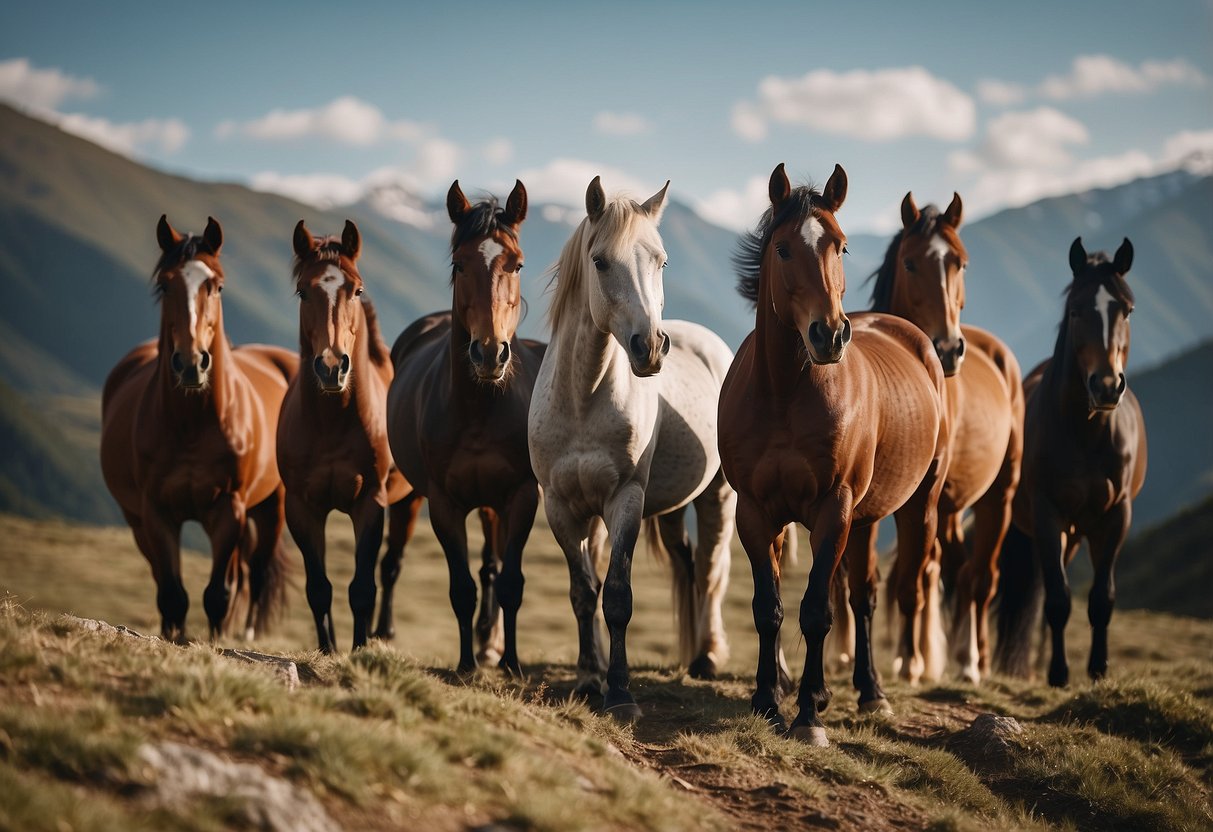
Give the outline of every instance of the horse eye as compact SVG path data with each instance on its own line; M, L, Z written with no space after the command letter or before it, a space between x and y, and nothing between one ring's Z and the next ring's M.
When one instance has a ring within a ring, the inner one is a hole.
M849 250L847 246L847 245L844 244L842 251L843 254L849 254Z
M306 293L304 289L298 289L296 294L301 301L306 301Z
M453 263L453 268L456 273L462 273L463 269L462 265L458 263Z
M914 265L911 259L905 258L903 261L903 265L906 271L913 273L915 270Z
M524 266L524 264L523 263L518 263L516 271L520 273Z
M222 284L221 284L217 286L216 291L216 292L221 294L223 290L223 288Z
M361 297L364 292L364 287L357 287L354 292L355 296Z
M780 258L784 260L789 260L791 256L786 244L782 243L776 244L776 251Z
M593 262L595 266L598 271L603 272L607 271L609 265L605 259L601 257L594 257Z

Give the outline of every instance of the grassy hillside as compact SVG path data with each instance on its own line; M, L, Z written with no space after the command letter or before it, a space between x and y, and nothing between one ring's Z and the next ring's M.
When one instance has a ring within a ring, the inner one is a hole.
M1208 589L1213 586L1213 494L1165 521L1138 533L1126 545L1119 560L1116 578L1118 608L1163 610L1177 614L1213 619L1213 594Z
M115 633L87 633L60 610L154 630L151 580L125 531L0 517L0 590L13 593L0 612L0 829L212 829L249 826L251 790L165 802L164 775L148 762L148 751L171 741L249 766L315 798L335 825L351 829L604 829L771 829L791 826L874 829L1208 829L1213 753L1213 671L1207 657L1213 624L1155 614L1118 613L1113 623L1111 679L1097 686L1079 682L1065 692L997 678L980 689L953 683L917 691L888 682L896 713L888 718L858 715L846 673L829 675L836 696L825 716L835 745L813 750L777 737L748 714L754 654L747 565L738 558L725 612L735 654L720 681L696 683L670 667L669 586L661 568L643 555L636 560L636 615L630 632L635 691L647 714L635 728L621 728L568 696L574 683L575 637L562 558L542 528L527 553L527 595L520 619L520 650L528 679L512 683L490 670L462 680L449 671L456 646L443 562L427 529L409 554L401 580L397 643L328 659L313 652L301 591L280 633L257 647L285 653L298 664L304 686L288 693L269 671L228 660L206 644L183 648ZM333 527L329 557L338 590L348 580L352 551L344 522ZM1015 717L1023 731L983 742L967 728L982 713ZM184 574L196 600L206 569L205 557L187 553ZM788 570L786 608L795 610L808 566L804 561ZM1086 659L1080 604L1074 614L1073 661ZM784 634L794 668L803 661L803 647L791 628ZM349 613L336 603L339 641L348 645Z

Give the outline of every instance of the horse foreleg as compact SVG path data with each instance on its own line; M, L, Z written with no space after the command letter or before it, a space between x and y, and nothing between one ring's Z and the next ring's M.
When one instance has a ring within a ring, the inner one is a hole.
M1088 616L1092 629L1092 640L1088 668L1089 675L1094 681L1103 678L1107 672L1108 648L1108 629L1115 601L1114 571L1116 562L1130 526L1131 518L1131 503L1127 499L1112 507L1105 516L1103 526L1089 536L1090 550L1094 568L1094 578L1089 597Z
M1052 652L1048 673L1049 685L1056 687L1062 687L1068 684L1069 669L1065 651L1065 630L1071 611L1071 594L1066 573L1065 542L1066 533L1060 515L1043 496L1037 495L1033 502L1033 517L1034 523L1033 546L1042 569L1045 589L1045 615L1052 637Z
M505 539L501 572L497 579L497 591L504 624L504 647L499 666L517 678L522 675L517 649L517 617L522 601L525 580L522 571L522 561L523 551L532 529L538 505L538 486L532 481L524 484L515 492L510 501L498 514L504 525Z
M383 537L385 509L369 494L350 512L355 531L355 571L348 590L349 602L353 617L353 650L365 646L370 634L376 599L375 569Z
M999 557L1012 517L1013 488L1001 483L1001 477L974 506L973 542L972 551L971 594L974 611L978 677L986 677L990 671L989 609L997 588L999 572Z
M844 603L848 603L854 628L852 653L854 661L853 684L859 694L858 703L861 712L887 712L891 710L880 683L872 646L872 617L876 608L878 580L876 537L878 528L876 522L850 531L844 557L847 567L847 575L843 576L849 585L849 598L844 598ZM834 595L834 609L839 610L836 589L841 583L838 571L831 582Z
M161 618L161 637L167 641L182 643L187 642L186 621L189 605L188 595L182 581L180 563L180 526L162 517L152 505L145 503L143 513L136 523L131 524L137 544L150 564L157 587L157 605ZM126 516L130 523L132 515Z
M737 500L736 492L728 484L721 469L694 502L697 525L697 541L694 554L696 594L699 599L698 610L696 654L689 665L689 674L696 678L713 678L728 659L729 647L723 621L722 605L728 586L731 562L730 542L733 534Z
M475 612L477 595L476 584L470 572L468 561L466 522L467 509L462 510L453 503L446 494L435 489L429 494L431 523L445 555L449 574L449 598L457 620L460 642L460 657L457 672L468 673L477 668L474 647L473 616Z
M478 649L477 659L479 663L496 664L501 658L504 650L503 631L503 618L496 585L499 574L499 563L502 558L504 527L500 514L490 508L480 508L478 514L481 522L484 541L481 556L481 566L479 570L480 588L480 602L475 624Z
M557 494L545 493L545 508L550 527L566 558L570 579L570 600L578 625L579 645L577 694L588 695L600 692L606 665L597 630L596 619L600 584L591 551L589 538L591 522L573 515Z
M899 674L912 685L917 685L928 670L939 671L946 656L942 625L937 611L927 611L926 606L928 600L938 601L938 592L929 600L925 582L938 580L938 565L933 556L937 542L937 502L943 482L938 459L930 468L914 494L894 515L897 529L898 568L897 598L903 620L903 628L899 650L902 660Z
M289 530L300 550L304 561L307 600L312 613L317 634L318 648L325 653L333 653L336 648L335 631L331 613L332 599L332 585L326 574L325 557L326 550L325 531L327 512L316 512L295 492L288 490L286 496L286 519Z
M606 622L610 641L606 691L604 695L604 711L622 721L635 721L641 716L641 712L629 690L629 671L626 647L626 631L633 612L633 595L631 585L631 565L643 515L644 491L638 483L626 483L613 495L605 507L604 517L611 540L611 556L602 596L603 615Z
M799 622L806 646L805 666L798 695L798 713L790 728L790 737L815 746L825 746L829 744L820 714L827 708L832 695L824 679L824 640L832 624L830 588L832 576L842 557L849 536L852 506L852 497L848 491L843 490L831 496L820 509L809 538L814 556L806 590L800 607Z
M212 551L212 568L211 575L203 596L204 607L208 620L211 640L215 640L223 634L232 598L233 566L239 571L240 561L237 551L246 528L246 510L241 500L233 495L225 499L221 498L205 519L203 524L210 539Z
M380 605L374 637L387 640L393 639L395 635L393 608L395 585L400 575L405 547L412 537L423 498L418 491L412 491L403 498L388 507L388 528L386 549L380 564Z
M759 648L754 691L751 701L753 711L766 720L780 733L786 732L786 723L779 711L780 691L780 652L778 639L784 616L780 585L780 559L784 534L795 533L772 522L761 505L745 495L739 495L736 517L738 535L750 561L754 586L752 606L754 621L759 640Z

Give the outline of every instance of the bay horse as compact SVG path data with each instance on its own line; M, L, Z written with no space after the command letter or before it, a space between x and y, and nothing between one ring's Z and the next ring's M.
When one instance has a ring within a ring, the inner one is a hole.
M521 675L516 642L516 622L523 595L522 554L537 512L539 492L526 445L527 411L546 345L516 336L522 306L520 274L524 261L518 233L527 213L527 189L517 180L503 208L492 198L471 205L456 180L447 193L447 210L451 220L452 310L428 315L411 324L396 340L391 355L395 371L387 402L388 434L393 455L418 498L428 498L431 523L446 557L450 579L450 600L458 622L460 641L459 672L468 672L498 652L493 624L500 606L504 631L498 664L510 674ZM479 508L485 531L485 568L481 572L483 601L476 633L482 646L478 657L473 647L473 617L478 593L468 566L466 515ZM500 574L489 560L500 561Z
M959 322L965 302L965 273L969 257L959 235L964 203L956 192L944 212L929 204L920 211L909 191L901 203L902 230L894 236L874 277L871 311L893 314L911 321L931 339L944 371L946 400L945 414L951 446L948 469L938 506L938 538L941 548L941 576L953 603L952 639L963 677L976 685L989 671L988 609L997 585L999 551L1011 519L1011 504L1020 476L1024 408L1019 364L1011 350L992 332ZM931 642L936 620L922 621L927 678L939 680L945 655ZM962 522L964 511L973 510L972 552L966 552ZM914 578L913 571L893 565L890 587ZM923 588L930 598L938 589L928 586Z
M287 557L280 541L283 518L283 488L276 463L273 437L282 398L297 368L296 356L278 347L248 345L233 349L224 331L221 297L225 276L219 257L223 239L221 225L211 217L201 237L177 232L162 214L155 231L161 254L152 277L162 313L158 340L137 346L111 370L103 391L100 455L105 481L130 526L138 548L150 564L156 585L163 638L185 642L189 598L181 579L180 532L184 521L200 521L212 544L212 572L203 597L211 639L223 634L234 590L239 588L247 568L251 596L246 636L264 628L284 602Z
M1083 538L1087 539L1095 572L1087 609L1093 637L1087 671L1092 680L1106 676L1108 628L1115 599L1113 571L1131 524L1132 502L1144 483L1147 461L1146 427L1140 406L1124 375L1130 346L1129 318L1135 301L1125 276L1133 263L1133 247L1127 237L1110 260L1104 252L1087 253L1080 238L1074 239L1068 255L1073 278L1065 293L1064 312L1052 356L1036 367L1024 382L1026 404L1023 479L1014 501L1014 527L1004 546L1004 558L1032 558L1043 572L1045 615L1052 637L1052 655L1047 676L1050 686L1066 686L1069 676L1064 633L1071 609L1071 596L1065 570ZM1024 581L1004 585L999 615L998 661L1001 669L1026 676L1038 606L1033 597L1041 573L1031 569L1017 572Z
M400 504L410 488L394 464L387 438L386 395L394 371L357 263L361 250L361 237L356 225L347 219L341 236L314 237L301 219L293 232L294 259L292 277L299 302L299 360L302 367L286 393L277 430L278 461L286 491L286 521L302 554L306 573L306 595L314 619L320 650L332 653L336 648L331 610L332 586L325 571L325 530L328 514L335 509L350 516L355 534L355 572L348 591L354 623L353 648L363 647L369 637L376 596L374 571L383 539L385 509ZM390 626L391 591L403 546L403 528L415 521L417 503L403 503L400 517L394 513L384 569L384 604ZM387 563L397 564L394 575Z
M621 195L608 199L597 176L586 190L586 215L563 248L553 274L553 294L548 314L553 339L537 380L529 418L530 455L543 490L549 524L568 561L571 599L579 630L578 692L604 692L604 711L623 722L639 720L641 711L630 691L625 633L632 614L631 563L642 525L658 553L671 555L682 656L693 676L711 677L728 656L720 608L727 583L734 496L721 471L716 446L715 402L732 353L719 337L695 323L663 319L663 274L667 257L658 229L670 183L641 204ZM595 621L599 592L610 641L608 665L604 660ZM602 584L595 567L597 549L605 544L599 517L609 538L609 564ZM699 533L693 550L688 539L684 514L694 504Z
M835 217L848 191L846 173L837 165L823 189L792 187L781 163L768 180L770 204L754 231L744 237L736 259L741 295L756 305L755 328L741 346L725 380L719 401L719 444L724 473L738 493L736 528L751 563L754 581L753 614L760 642L753 709L781 731L788 730L779 711L777 645L784 612L780 593L780 553L787 524L799 521L809 529L814 561L800 609L800 627L806 641L806 662L790 736L813 745L829 745L820 715L832 696L823 679L823 641L832 624L831 578L846 548L853 585L863 588L850 596L857 629L854 679L863 711L887 707L871 654L870 626L876 591L876 563L867 545L848 550L850 534L894 513L902 556L924 568L936 534L936 507L947 465L944 376L930 339L902 318L878 313L843 314L845 237ZM919 582L901 602L911 618L923 606ZM920 670L917 633L911 629L904 646Z

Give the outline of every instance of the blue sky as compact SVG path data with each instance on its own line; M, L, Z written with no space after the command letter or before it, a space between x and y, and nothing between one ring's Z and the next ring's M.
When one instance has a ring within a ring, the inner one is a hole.
M426 197L439 196L456 176L467 188L503 191L520 176L535 199L580 204L588 179L600 172L609 191L622 187L645 197L670 178L674 195L722 225L752 224L764 202L767 175L778 161L800 176L824 180L837 161L848 170L851 188L840 219L847 230L887 230L896 225L898 201L911 188L922 204L961 191L971 218L1046 195L1135 178L1173 165L1188 151L1213 148L1213 13L1209 2L1140 3L838 3L836 10L806 3L607 3L575 8L556 3L324 4L302 1L287 4L214 2L198 6L120 2L9 4L0 36L0 97L154 165L198 178L241 181L329 203L351 198L369 183L400 180Z

